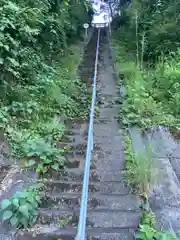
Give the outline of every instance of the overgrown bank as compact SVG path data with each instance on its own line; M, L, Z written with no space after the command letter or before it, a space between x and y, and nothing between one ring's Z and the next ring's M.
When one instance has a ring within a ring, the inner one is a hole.
M73 43L78 44L78 39L82 29L82 24L87 17L86 2L79 1L75 4L69 1L55 1L40 0L35 2L30 1L26 2L22 1L3 1L1 4L1 14L0 18L1 24L1 44L0 48L1 54L1 104L0 125L12 142L12 147L15 154L19 153L20 157L24 158L29 151L34 151L34 145L43 144L42 136L50 141L49 136L51 131L54 135L58 134L62 135L65 127L56 123L52 124L52 120L57 114L60 119L64 118L68 118L72 119L76 116L82 116L80 104L83 108L83 98L86 94L86 86L81 83L76 74L77 61L79 61L79 47L74 46L69 49L69 45ZM51 145L50 143L45 148L49 149ZM82 14L77 14L79 10Z
M122 102L120 115L122 121L125 126L137 125L142 128L148 128L152 126L159 125L163 125L178 130L180 126L179 115L180 115L179 102L179 88L180 88L178 80L180 75L179 72L179 62L178 52L175 58L171 56L167 56L162 61L158 62L154 68L140 68L140 64L136 62L136 55L131 52L124 44L123 40L121 41L116 40L114 42L117 54L117 58L116 67L119 71L119 76L121 80L121 84L125 87L125 97L123 102ZM121 31L122 34L122 28Z
M119 69L119 75L122 83L126 89L126 96L121 108L122 112L121 116L124 116L123 122L126 126L133 125L139 125L140 127L147 128L154 125L163 125L174 128L179 129L180 125L179 117L180 115L180 92L179 94L180 85L179 78L180 80L179 64L180 60L177 41L179 31L178 16L177 10L179 5L178 1L172 1L173 3L166 1L153 3L149 1L143 1L139 2L134 0L131 7L122 6L122 17L116 20L115 44L117 56L117 69ZM169 17L171 13L173 17ZM173 34L174 31L178 34Z
M88 115L89 94L86 84L81 82L76 71L81 58L80 51L82 36L81 38L82 25L87 17L87 5L85 1L53 1L49 0L27 1L2 1L0 4L1 11L0 16L1 27L0 32L0 48L1 56L0 60L1 74L1 100L0 123L1 130L4 134L11 146L13 158L24 168L29 168L35 171L40 175L44 174L50 170L58 170L66 165L66 159L64 155L66 148L57 148L56 143L66 137L66 132L67 128L65 120L86 119ZM36 210L42 196L39 191L43 186L39 186L14 195L11 199L1 202L1 214L2 220L9 220L12 226L20 228L27 227L35 222L37 217Z
M122 89L123 99L121 103L119 117L125 128L137 127L142 130L149 129L154 126L162 125L168 127L178 138L180 127L180 107L179 109L180 91L179 53L178 46L179 26L178 17L179 1L138 1L134 0L130 6L125 1L121 2L121 17L115 20L114 43L113 43L116 54L116 68ZM156 169L151 156L137 155L132 148L132 143L128 136L126 143L126 165L125 173L128 183L136 192L140 197L143 203L142 208L142 220L139 229L138 239L180 239L171 234L157 231L155 217L150 208L148 202L149 187L153 182L156 179L154 175L159 169Z

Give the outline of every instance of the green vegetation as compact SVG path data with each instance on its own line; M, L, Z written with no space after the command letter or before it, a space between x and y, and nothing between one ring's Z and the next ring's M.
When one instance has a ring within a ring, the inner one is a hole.
M149 204L148 197L148 193L153 184L157 181L157 175L159 179L159 173L150 155L134 154L132 147L132 143L130 137L126 135L125 142L125 169L123 172L125 175L128 184L140 198L141 202L142 202L141 207L141 221L137 232L134 237L138 240L178 240L175 234L163 231L157 231L156 226L156 221L155 214L151 210Z
M116 68L119 69L119 75L121 79L121 83L126 87L126 95L121 107L120 116L124 119L121 119L126 126L137 125L143 128L148 128L154 125L164 125L172 128L176 128L176 132L180 127L180 101L180 81L179 83L180 75L179 66L180 62L180 58L177 41L178 42L180 26L178 22L178 15L179 1L151 1L147 0L139 1L134 0L131 7L127 8L124 7L120 19L117 19L116 26L120 26L114 34L114 44L117 54L117 63Z
M38 170L38 172L46 172L47 168L42 167L42 165L52 165L52 160L55 162L54 169L58 169L57 162L60 166L64 164L64 159L63 157L64 149L57 150L55 145L56 141L62 139L67 129L63 123L58 123L62 119L87 118L88 114L89 94L86 85L80 81L74 69L77 67L77 56L79 52L79 48L72 46L71 51L73 48L74 53L71 52L71 59L69 62L69 66L65 66L61 63L61 67L57 66L55 73L48 76L47 75L43 75L34 86L23 86L23 97L17 101L12 101L11 105L6 105L2 101L1 116L1 127L5 132L12 146L13 155L17 158L27 161L32 160L36 159L38 163L34 164L30 161L28 165ZM70 56L69 54L61 60L65 63L66 58ZM17 91L20 91L20 85Z
M75 1L69 0L39 0L35 1L31 0L1 0L0 5L0 68L1 72L0 81L0 129L5 135L11 146L13 158L16 158L22 167L27 167L35 171L41 175L50 170L58 170L64 167L66 163L64 154L68 147L61 148L57 148L57 142L65 138L67 127L64 120L87 119L89 112L89 92L85 83L81 82L77 74L77 68L81 60L81 49L84 31L82 28L83 23L88 20L88 5L86 1L82 0ZM18 193L14 196L1 202L1 206L3 213L3 220L9 220L14 227L21 228L30 226L35 222L37 214L36 212L39 201L39 197L34 188L25 190L23 193Z
M141 240L178 240L178 239L175 234L167 232L161 232L156 230L156 222L155 215L150 211L144 211L142 215L142 217L141 222L139 227L139 231L135 236L136 239Z
M120 120L126 128L136 126L142 129L147 129L153 126L161 125L169 127L176 136L180 136L180 72L179 68L180 64L180 53L179 48L180 26L179 22L180 0L163 1L159 0L149 1L151 0L132 0L132 4L128 7L128 1L125 0L121 2L121 16L114 20L114 25L115 29L113 39L113 43L116 53L116 69L118 73L121 85L125 86L125 93L121 103L119 115ZM125 143L126 163L126 168L124 172L127 178L127 182L136 192L142 201L142 219L135 239L150 240L156 240L165 239L172 240L178 239L175 235L157 230L155 217L150 208L148 202L148 191L150 186L156 178L157 172L152 159L150 156L144 156L133 153L131 140L128 136Z
M36 220L37 216L37 211L38 205L41 201L42 196L43 198L43 193L42 189L43 185L41 184L36 184L26 189L22 192L16 192L14 196L13 196L9 199L4 199L1 203L0 209L1 213L0 215L3 221L8 220L13 227L22 228L27 228L27 227L32 225Z
M87 118L88 114L88 91L85 83L81 82L76 73L77 67L81 59L80 52L80 39L83 23L87 17L87 6L86 1L61 1L43 0L33 1L14 0L10 1L1 1L0 8L0 21L1 25L0 32L0 42L1 94L0 102L1 106L0 115L0 126L7 137L11 145L14 157L22 160L23 165L30 167L41 173L45 173L50 167L57 170L65 165L65 160L63 156L65 149L56 149L56 142L63 138L66 130L63 120L68 119L83 118Z
M179 117L180 113L179 106L179 85L178 80L180 76L178 58L174 59L168 56L163 64L163 69L161 68L162 62L157 63L156 67L152 69L146 69L148 68L141 69L136 63L135 57L127 53L122 42L120 46L117 40L114 42L116 51L118 54L117 58L116 69L119 69L119 75L121 79L121 84L125 85L126 91L125 96L121 106L119 115L120 119L125 126L130 126L134 125L138 126L142 128L148 128L155 125L162 125L178 129L180 126Z

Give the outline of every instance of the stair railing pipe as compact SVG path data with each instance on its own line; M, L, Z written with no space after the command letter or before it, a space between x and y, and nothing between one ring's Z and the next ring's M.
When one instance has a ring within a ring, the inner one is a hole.
M93 148L93 135L94 115L95 111L96 95L96 91L97 75L98 59L99 53L100 33L100 27L98 30L98 36L96 48L96 56L95 61L94 72L92 88L93 88L92 95L92 100L91 104L90 117L88 133L88 137L86 154L85 165L83 181L82 195L81 198L80 212L78 226L77 234L75 239L78 240L85 240L86 238L86 227L87 209L88 193L89 181L90 169L91 159Z

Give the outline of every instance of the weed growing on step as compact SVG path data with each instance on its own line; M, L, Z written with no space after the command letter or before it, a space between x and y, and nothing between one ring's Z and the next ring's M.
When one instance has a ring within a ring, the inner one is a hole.
M138 240L177 240L180 238L177 238L175 234L167 232L161 232L156 230L156 219L154 213L150 211L144 211L142 214L141 222L139 226L138 233L135 234L135 238Z
M127 179L127 182L130 187L132 187L139 196L142 201L141 209L142 211L141 220L138 231L135 235L136 240L179 240L174 234L166 232L161 232L156 230L156 219L154 214L151 210L149 204L147 194L149 189L151 185L155 180L157 176L157 170L154 165L154 162L149 157L140 155L135 155L132 148L132 143L130 137L126 136L125 141L125 169L124 173Z
M128 185L135 190L138 194L142 194L147 193L150 187L154 182L156 179L157 174L157 170L155 167L154 162L149 153L147 156L140 154L135 154L132 149L132 143L130 137L127 136L125 139L125 168L124 173L126 177Z
M37 173L42 174L46 173L49 169L58 170L64 166L65 162L64 154L65 150L64 147L60 149L56 147L56 145L54 141L54 136L53 134L55 133L55 137L58 134L56 133L61 134L61 132L55 132L54 131L54 128L51 128L46 131L48 132L43 132L42 136L39 134L34 133L36 132L30 134L28 130L28 132L24 131L20 133L16 132L13 136L13 152L15 156L18 152L18 155L21 163L23 167L28 167L36 171Z
M56 223L57 224L55 224L57 228L65 227L66 226L70 223L70 219L67 217L62 217L64 218L58 221L58 219Z
M26 139L18 145L19 150L19 154L20 152L23 159L27 158L27 163L26 161L27 167L34 169L38 173L46 173L50 168L54 170L58 170L63 167L65 163L65 159L62 154L64 153L64 149L57 149L56 146L51 144L38 136L36 137L34 134L33 138Z
M43 185L41 184L36 184L26 189L22 192L17 192L9 199L5 199L1 201L0 206L0 215L2 219L2 221L8 221L11 225L12 227L21 228L26 228L33 225L36 221L37 217L37 209L42 197L43 197L43 190L42 192Z
M48 122L46 123L39 123L35 129L34 130L35 134L39 134L41 136L46 140L49 141L60 141L64 135L66 130L67 130L66 126L57 122Z

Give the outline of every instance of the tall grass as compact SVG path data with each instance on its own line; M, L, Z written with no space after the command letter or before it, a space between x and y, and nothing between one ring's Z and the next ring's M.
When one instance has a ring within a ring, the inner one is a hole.
M124 173L126 177L128 185L134 189L134 190L140 194L147 193L152 185L156 182L157 178L158 171L155 165L155 162L152 156L150 148L147 154L138 153L134 153L132 149L132 145L131 141L129 137L126 137L125 146L125 148L126 164Z

